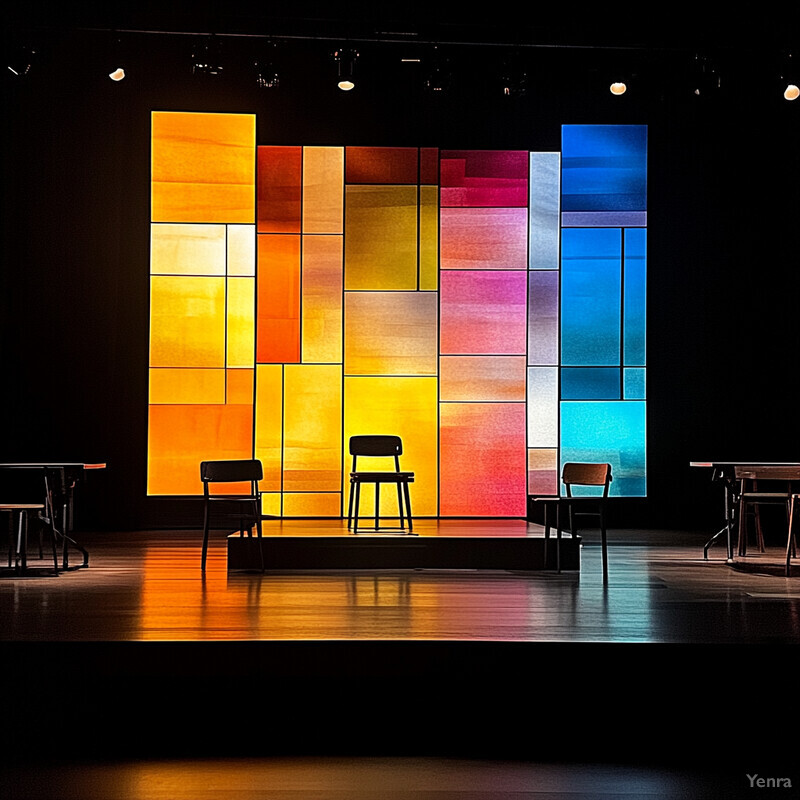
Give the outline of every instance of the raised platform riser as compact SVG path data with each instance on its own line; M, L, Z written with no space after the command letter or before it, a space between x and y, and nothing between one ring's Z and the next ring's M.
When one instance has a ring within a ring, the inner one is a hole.
M547 544L543 537L457 537L396 536L360 534L356 535L315 537L264 537L261 541L264 570L315 569L347 570L354 569L480 569L530 571L535 570L554 570L558 567L556 541L552 537ZM258 539L232 535L227 539L228 570L261 570L262 563L258 548ZM562 571L580 570L580 537L562 539L560 563Z

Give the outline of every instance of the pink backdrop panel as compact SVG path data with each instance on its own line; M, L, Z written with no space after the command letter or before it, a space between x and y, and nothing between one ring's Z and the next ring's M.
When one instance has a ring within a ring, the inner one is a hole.
M527 476L525 403L442 403L440 409L440 515L445 516L525 516L527 503Z
M441 273L441 316L440 353L445 354L485 354L524 355L526 351L527 331L527 273L512 271L485 272L479 271L450 271Z

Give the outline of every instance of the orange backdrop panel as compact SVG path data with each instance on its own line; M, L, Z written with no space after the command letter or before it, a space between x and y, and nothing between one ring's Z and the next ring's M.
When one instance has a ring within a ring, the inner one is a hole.
M257 150L258 172L257 228L259 233L299 233L301 229L302 201L302 147L283 147L259 146Z
M257 363L297 363L300 359L300 250L301 237L297 235L258 235L257 322Z
M237 114L154 112L152 116L152 150L151 221L168 222L216 222L253 223L255 215L255 115Z
M202 495L202 485L199 477L201 461L221 459L249 459L252 452L252 406L244 404L228 405L152 405L149 409L148 455L149 459L148 495ZM237 487L230 486L231 492Z

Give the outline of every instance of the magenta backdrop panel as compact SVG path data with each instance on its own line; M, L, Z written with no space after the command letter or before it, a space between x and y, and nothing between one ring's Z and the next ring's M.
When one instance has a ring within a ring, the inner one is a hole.
M528 151L447 150L441 153L441 206L500 207L528 207Z
M527 272L505 271L450 271L441 273L440 300L440 353L445 354L479 354L524 355L526 351L527 325Z

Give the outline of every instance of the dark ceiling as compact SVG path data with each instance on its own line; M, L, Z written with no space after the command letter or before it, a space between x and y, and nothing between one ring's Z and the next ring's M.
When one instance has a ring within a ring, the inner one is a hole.
M487 4L409 3L302 3L258 3L235 0L200 0L193 2L67 3L50 0L31 0L3 12L9 32L78 28L251 36L368 41L567 47L774 49L792 47L797 41L798 11L787 4L779 13L742 14L711 14L690 9L682 12L671 4L655 8L643 4L590 6L579 8L517 6L513 11L487 9Z

